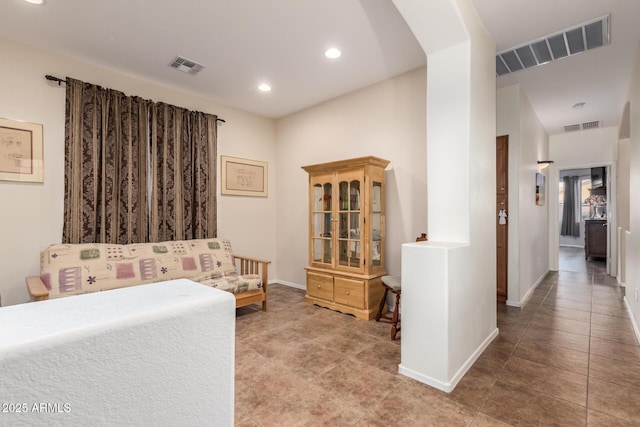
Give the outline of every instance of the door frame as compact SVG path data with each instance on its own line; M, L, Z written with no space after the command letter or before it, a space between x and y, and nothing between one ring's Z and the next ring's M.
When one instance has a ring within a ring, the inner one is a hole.
M499 140L504 140L505 148L505 184L506 189L503 193L504 200L503 207L507 211L506 223L503 227L505 228L504 232L506 237L503 250L506 270L504 276L505 283L504 290L505 293L503 301L497 293L497 299L499 304L508 304L510 291L509 290L510 283L509 276L509 252L510 248L509 241L510 234L509 231L511 220L509 217L510 213L509 197L510 189L510 159L509 134L499 135L496 138L496 153L497 151L497 145ZM498 212L499 206L497 205L498 201L498 183L496 180L496 212ZM498 223L498 217L496 217L496 240L497 242L498 228L500 226ZM498 290L498 271L496 271L496 293ZM496 243L496 259L498 259L498 248ZM496 175L498 171L498 165L496 162Z
M604 162L596 162L584 164L551 164L549 174L550 179L549 192L549 266L550 270L559 271L559 245L560 225L557 219L559 206L558 200L559 196L558 190L560 179L560 170L577 169L597 167L606 167L607 179L607 223L608 227L607 240L607 248L606 273L613 277L617 277L617 175L616 162L610 161Z

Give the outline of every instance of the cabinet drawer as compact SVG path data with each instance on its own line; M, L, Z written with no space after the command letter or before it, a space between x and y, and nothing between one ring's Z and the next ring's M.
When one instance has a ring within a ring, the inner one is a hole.
M335 302L341 304L363 309L365 308L365 291L364 293L365 285L363 281L343 278L339 277L335 277Z
M334 287L333 276L310 272L307 272L307 294L311 297L318 298L330 301L333 301Z

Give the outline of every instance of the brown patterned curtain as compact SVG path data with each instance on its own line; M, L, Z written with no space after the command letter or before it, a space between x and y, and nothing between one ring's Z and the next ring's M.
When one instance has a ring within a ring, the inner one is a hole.
M158 102L151 107L151 173L152 179L151 202L151 240L156 241L176 240L217 237L216 207L216 162L217 116L188 110Z
M148 114L150 102L137 97L129 97L120 92L73 79L67 77L66 94L65 148L65 189L63 243L105 242L122 244L148 241L148 185L147 180Z
M217 237L216 204L216 158L217 116L127 96L120 92L67 77L65 137L65 197L63 235L62 243L84 243L103 242L120 244L183 239Z

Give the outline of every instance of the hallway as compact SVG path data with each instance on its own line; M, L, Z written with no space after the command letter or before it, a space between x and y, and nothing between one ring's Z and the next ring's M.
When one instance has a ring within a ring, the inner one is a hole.
M500 334L471 370L497 379L479 412L512 425L534 424L583 425L640 425L640 350L623 299L625 290L619 287L614 279L606 275L604 261L584 262L584 251L571 248L561 248L560 271L549 274L521 309L500 305L498 312L498 325Z

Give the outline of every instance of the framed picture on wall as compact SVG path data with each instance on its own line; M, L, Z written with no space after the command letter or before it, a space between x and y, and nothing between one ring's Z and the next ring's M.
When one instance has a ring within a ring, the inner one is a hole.
M0 180L31 182L43 182L43 128L42 124L31 123L0 118Z
M544 206L545 202L545 176L537 171L536 176L536 205L540 206Z
M268 197L268 166L267 162L238 158L227 156L221 156L221 195L234 195L258 197Z

